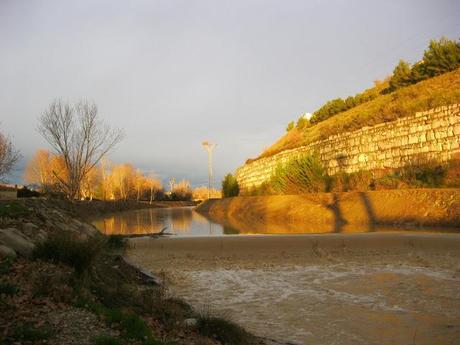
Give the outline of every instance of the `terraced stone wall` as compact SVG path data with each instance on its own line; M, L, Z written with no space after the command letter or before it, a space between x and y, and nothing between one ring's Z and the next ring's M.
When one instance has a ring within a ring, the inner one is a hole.
M297 155L308 152L317 152L327 170L328 174L332 175L342 172L350 173L362 170L370 171L395 169L420 160L435 160L439 162L445 162L452 159L456 154L460 153L460 104L453 104L415 113L415 115L345 133L332 136L324 140L314 142L306 146L284 151L272 156L263 158L244 165L236 170L236 176L242 192L258 186L269 179L279 163L283 163Z

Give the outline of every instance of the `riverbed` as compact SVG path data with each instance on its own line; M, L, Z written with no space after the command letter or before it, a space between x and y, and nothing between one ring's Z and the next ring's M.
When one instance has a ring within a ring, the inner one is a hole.
M265 236L236 236L207 238L147 239L134 239L128 255L130 260L165 277L172 295L181 297L200 310L213 312L236 321L257 335L296 344L458 344L460 337L460 266L459 262L460 240L457 235L426 235L423 241L412 234L398 240L399 233L380 233L382 234ZM445 243L445 250L437 251Z
M257 335L296 344L457 344L460 338L460 236L457 229L410 229L374 227L370 233L367 227L346 227L342 233L335 233L330 229L302 224L288 224L286 234L279 228L268 227L270 235L260 231L264 226L257 227L257 235L213 222L189 208L132 211L109 216L94 223L106 234L148 233L157 232L166 227L172 236L158 239L140 238L130 241L131 247L127 254L129 260L165 278L171 295L183 298L199 310L231 318Z

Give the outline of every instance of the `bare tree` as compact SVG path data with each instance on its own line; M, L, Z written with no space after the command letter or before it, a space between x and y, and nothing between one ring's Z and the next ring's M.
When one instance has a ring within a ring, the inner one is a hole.
M21 156L19 152L14 147L9 138L8 138L0 132L0 182L4 182L7 174L11 171L13 167L20 158Z
M41 116L39 119L38 131L57 153L63 157L68 174L68 179L66 180L56 176L66 192L67 196L71 199L79 198L82 182L92 168L100 161L103 156L122 140L123 136L123 132L119 129L115 129L102 122L98 117L98 112L96 104L86 101L82 101L74 105L68 103L64 103L60 100L55 100Z

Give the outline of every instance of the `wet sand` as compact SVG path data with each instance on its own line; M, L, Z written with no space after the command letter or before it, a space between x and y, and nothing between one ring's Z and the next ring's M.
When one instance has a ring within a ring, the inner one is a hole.
M130 260L157 273L164 272L173 293L185 299L199 309L208 309L231 318L258 335L299 344L460 344L460 234L402 233L373 233L369 234L343 234L260 236L238 236L133 240L128 255Z

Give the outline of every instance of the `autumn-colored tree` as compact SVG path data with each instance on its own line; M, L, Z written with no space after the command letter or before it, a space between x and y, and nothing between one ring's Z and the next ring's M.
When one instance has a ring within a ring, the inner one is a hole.
M155 197L156 192L162 189L162 185L160 180L153 174L150 174L146 179L146 185L149 191L149 203L151 204L153 201Z
M219 190L215 189L211 189L209 194L208 193L208 187L206 186L200 186L195 188L194 187L192 194L193 200L204 200L208 199L208 196L210 193L210 198L221 198L223 193Z
M40 185L43 191L48 192L60 192L62 191L59 185L59 180L67 181L68 175L63 158L61 156L55 155L44 149L39 149L28 163L24 173L24 178L27 183Z
M124 164L120 165L115 165L112 170L109 177L111 183L113 187L113 191L115 199L119 199L126 200L130 197L134 189L133 181L134 181L135 170L131 164Z
M192 191L190 187L190 182L186 180L181 180L180 182L175 184L171 192L171 199L174 200L191 200L192 198Z

